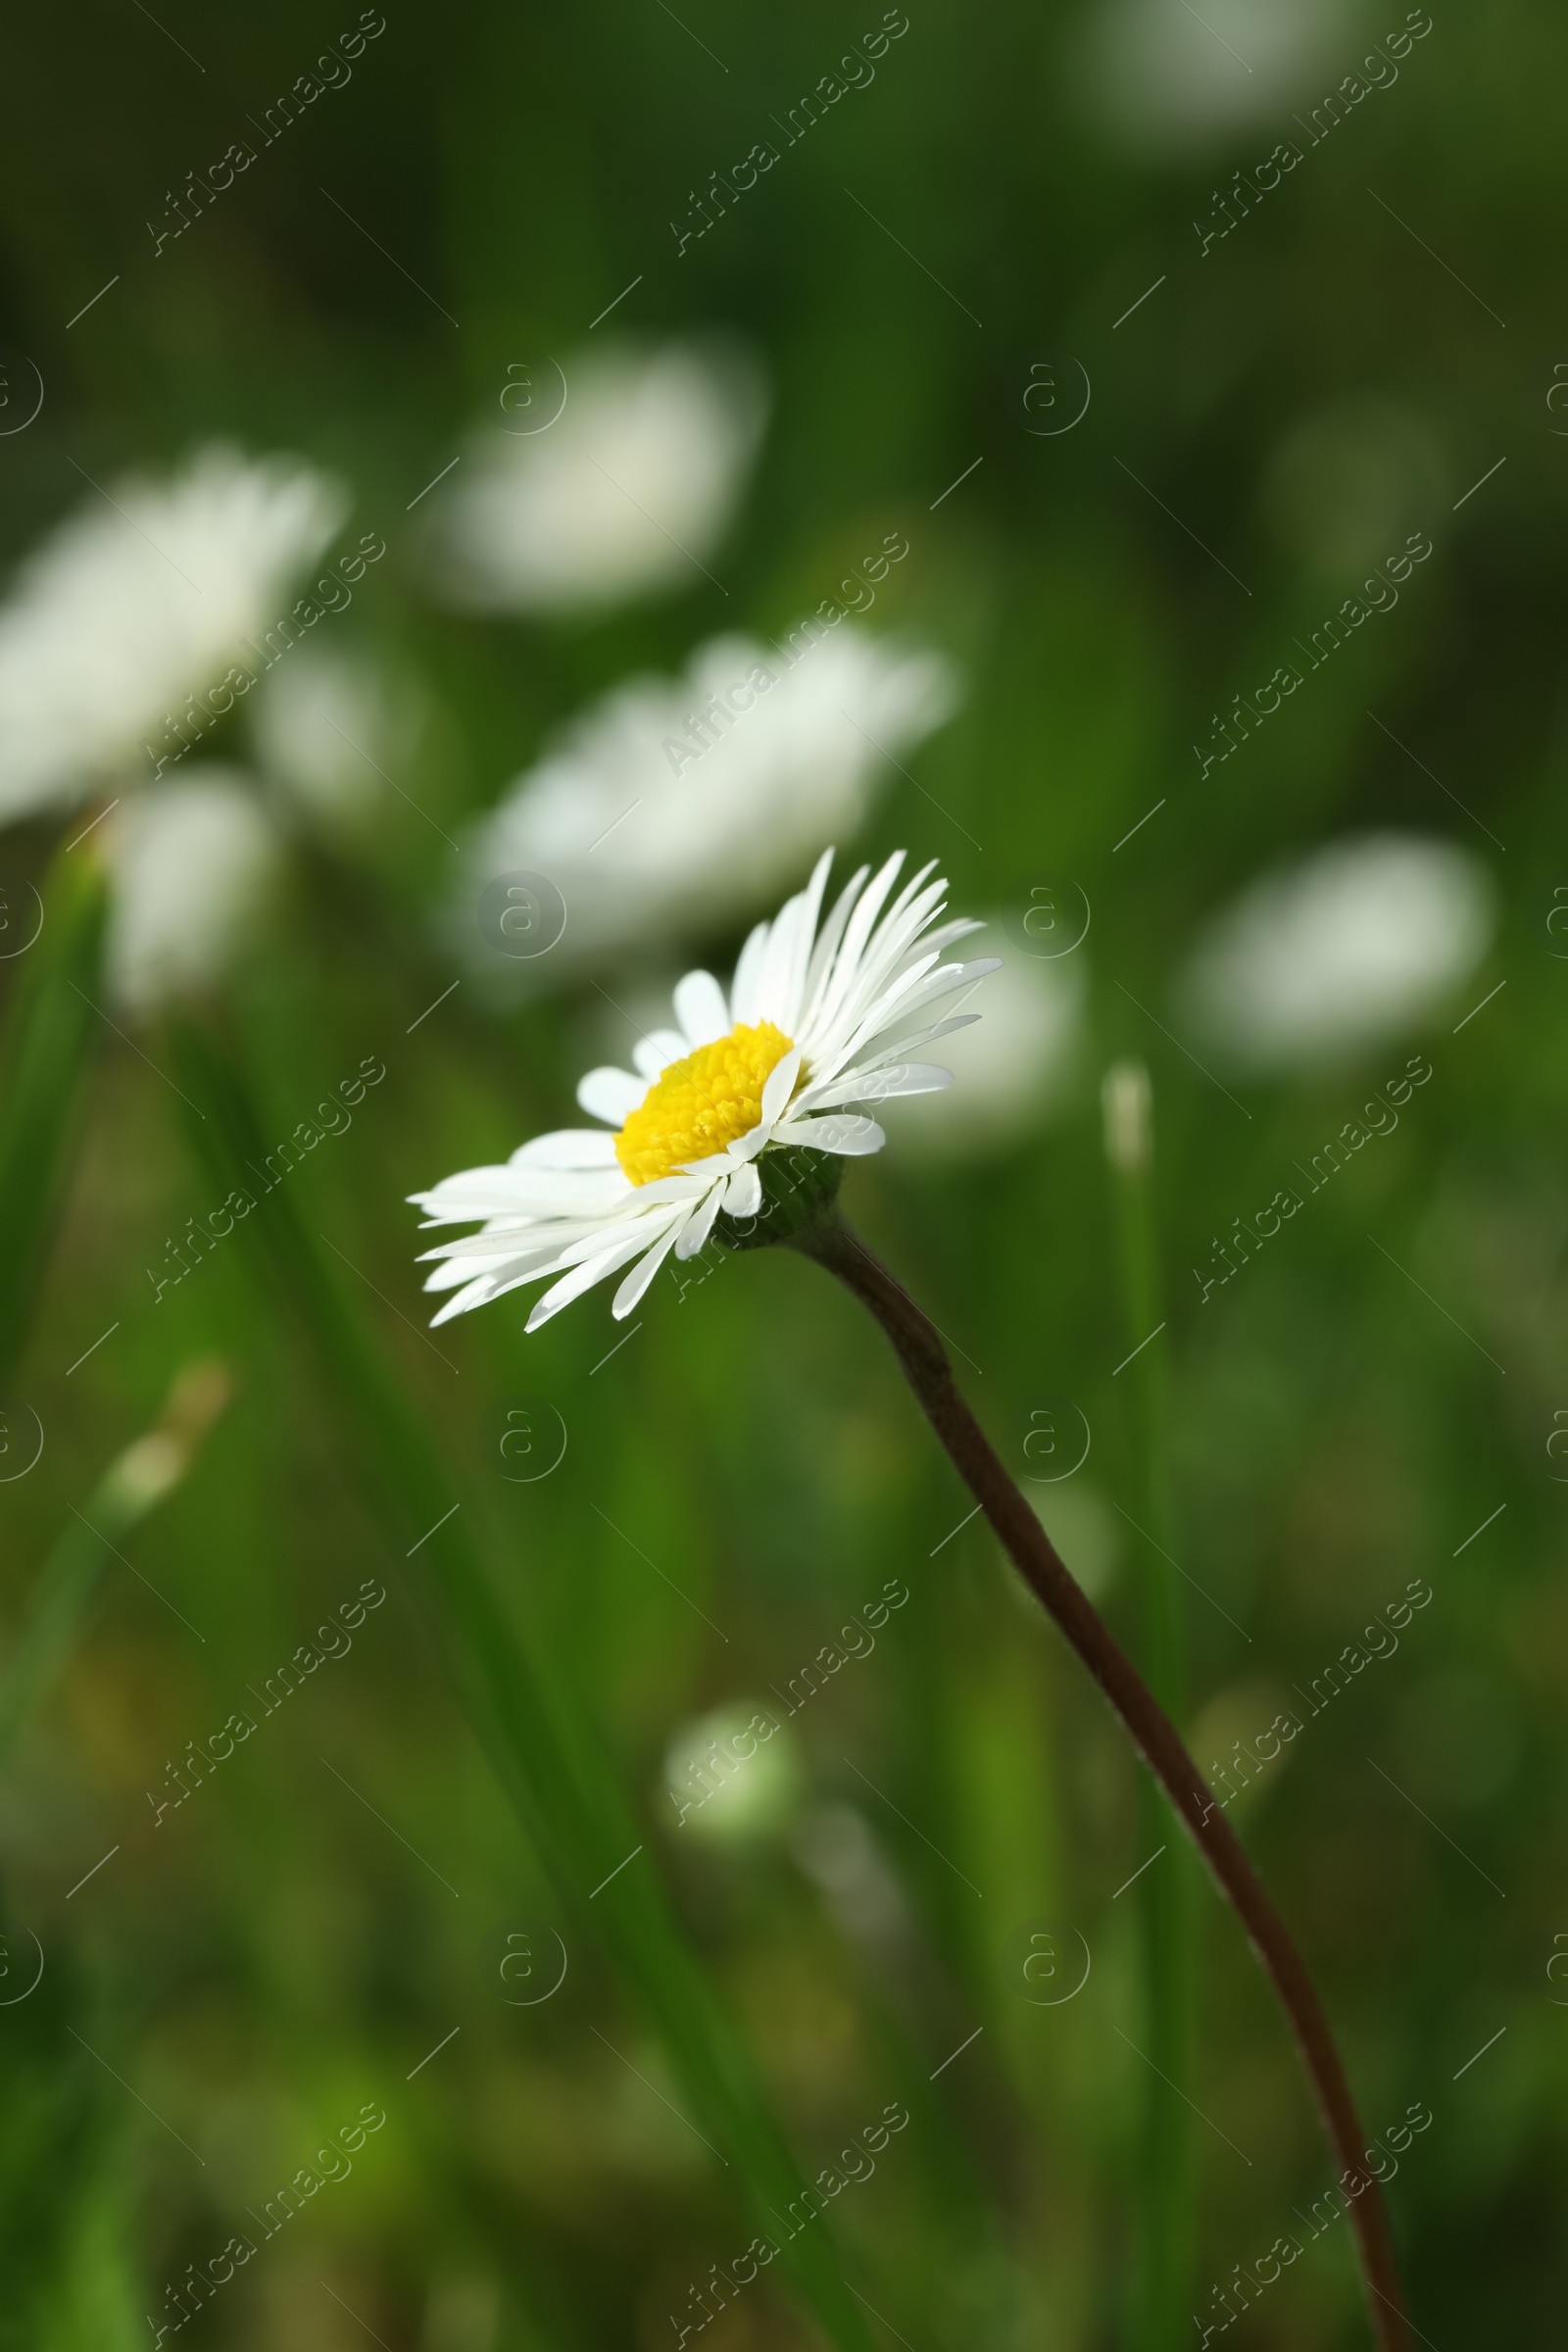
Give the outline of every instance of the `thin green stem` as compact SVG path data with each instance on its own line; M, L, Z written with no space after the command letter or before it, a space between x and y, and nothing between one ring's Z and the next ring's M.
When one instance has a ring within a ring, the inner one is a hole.
M1031 1506L1004 1466L957 1389L940 1337L925 1315L833 1209L790 1243L833 1273L880 1322L932 1427L1015 1565L1097 1682L1158 1781L1224 1894L1245 1927L1288 2017L1342 2172L1375 2341L1383 2352L1410 2352L1403 2296L1379 2183L1366 2164L1366 2142L1321 2001L1288 1929L1207 1788L1169 1718L1059 1557Z
M228 1376L220 1365L211 1362L192 1366L176 1380L161 1420L118 1457L55 1542L29 1594L25 1622L0 1672L0 1767L41 1702L75 1642L108 1563L132 1531L183 1478L206 1432L229 1395Z

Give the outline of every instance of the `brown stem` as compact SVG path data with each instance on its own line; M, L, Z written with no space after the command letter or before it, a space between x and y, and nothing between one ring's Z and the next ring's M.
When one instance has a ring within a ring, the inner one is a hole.
M1410 2352L1403 2297L1380 2187L1364 2164L1365 2142L1324 2010L1283 1920L1264 1890L1235 1834L1220 1814L1172 1724L1058 1555L1028 1502L1004 1468L956 1388L942 1343L932 1325L837 1212L830 1208L820 1220L788 1240L843 1281L879 1321L935 1431L1015 1565L1096 1679L1168 1797L1246 1930L1284 2005L1317 2099L1331 2145L1341 2163L1376 2342L1387 2352Z

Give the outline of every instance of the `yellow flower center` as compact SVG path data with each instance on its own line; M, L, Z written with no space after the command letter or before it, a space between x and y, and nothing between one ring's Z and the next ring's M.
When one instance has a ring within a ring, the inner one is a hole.
M792 1042L774 1024L765 1021L755 1026L744 1025L666 1067L615 1138L616 1158L632 1183L638 1187L672 1173L686 1163L720 1152L760 1123L764 1083L778 1062L792 1050Z

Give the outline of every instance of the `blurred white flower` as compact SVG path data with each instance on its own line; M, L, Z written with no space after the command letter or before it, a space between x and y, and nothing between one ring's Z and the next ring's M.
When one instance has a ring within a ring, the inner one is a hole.
M904 755L949 715L956 699L952 671L940 655L898 648L843 623L813 644L782 654L740 637L715 639L698 651L683 681L636 678L613 690L566 727L471 838L469 893L460 916L464 939L489 969L503 961L480 939L473 905L484 882L511 870L543 871L564 896L568 912L563 941L539 965L510 964L504 977L553 981L563 970L655 941L691 936L760 902L824 839L853 833L862 819L887 759Z
M220 978L252 943L282 867L281 840L243 771L210 763L127 798L105 823L105 846L113 889L105 957L112 992L121 1004L143 1015L182 988L202 988Z
M914 1926L907 1900L867 1821L852 1804L834 1803L818 1807L801 1823L791 1843L802 1869L821 1889L838 1924L853 1942L869 1950L885 1965L906 1966Z
M890 1136L906 1152L931 1158L976 1158L1003 1149L1033 1128L1059 1102L1072 1071L1080 1040L1087 982L1081 956L1045 960L1027 956L1005 939L1000 913L989 917L986 946L1003 960L986 984L985 1018L943 1042L944 1060L954 1073L955 1087L940 1095L887 1102L878 1113ZM954 1011L969 1009L966 1001Z
M516 422L486 428L469 443L461 469L437 498L431 519L439 583L452 602L472 611L587 612L649 593L694 584L725 526L762 430L767 403L761 370L750 356L732 346L670 343L649 354L612 347L572 357L564 368L566 403L554 423L534 432L522 429L534 407L516 410Z
M144 772L143 741L185 697L212 685L238 656L246 639L282 617L298 572L317 559L348 511L341 487L290 457L252 461L230 448L216 444L200 452L167 483L119 479L108 494L97 492L24 564L0 614L0 822L82 798L98 786Z
M1486 865L1457 845L1423 837L1377 833L1334 842L1292 868L1260 878L1208 926L1178 984L1178 1002L1186 1017L1242 1064L1263 1070L1347 1057L1417 1024L1468 976L1486 953L1494 929L1494 888Z
M302 644L269 673L248 704L252 742L258 761L271 782L310 818L331 830L353 829L376 809L385 796L384 772L419 725L419 713L407 687L396 687L368 656L320 643Z
M773 1831L793 1812L800 1793L801 1772L793 1740L787 1728L777 1723L772 1709L740 1704L723 1707L678 1728L670 1740L663 1765L677 1825L723 1842L741 1842Z
M1086 73L1096 107L1134 145L1160 151L1206 143L1212 136L1254 121L1272 122L1279 109L1309 86L1314 72L1329 68L1334 36L1351 24L1343 0L1208 0L1197 11L1184 0L1102 0L1086 26Z

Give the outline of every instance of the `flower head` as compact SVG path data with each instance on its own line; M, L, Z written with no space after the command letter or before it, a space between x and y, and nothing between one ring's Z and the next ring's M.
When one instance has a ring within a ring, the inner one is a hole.
M267 675L246 707L257 763L292 810L338 838L361 833L381 814L387 798L388 770L395 770L424 722L420 694L404 669L397 675L364 652L318 641L300 644Z
M438 1324L529 1281L557 1277L529 1315L531 1331L597 1283L631 1265L612 1301L617 1319L633 1311L666 1255L694 1256L725 1217L718 1238L738 1243L763 1206L769 1156L796 1149L822 1155L821 1174L843 1156L874 1152L886 1141L879 1125L846 1106L948 1086L948 1070L904 1058L908 1051L968 1024L974 1014L918 1025L928 1007L996 968L995 959L946 963L941 951L983 926L963 918L939 924L948 885L926 864L891 899L905 854L895 854L872 878L862 866L820 921L831 852L819 858L808 887L748 938L727 996L710 972L692 971L674 989L675 1027L643 1037L634 1052L637 1073L599 1067L581 1081L577 1101L603 1127L548 1133L522 1146L506 1165L467 1169L412 1198L434 1225L482 1222L480 1231L435 1247L426 1290L456 1292L433 1319Z
M252 461L217 444L200 452L170 482L121 481L64 523L24 564L0 613L0 822L76 801L108 779L119 787L131 760L141 766L141 741L182 698L211 686L239 656L246 638L278 619L298 572L316 560L344 515L347 502L339 487L293 458Z
M1417 836L1375 834L1331 841L1298 865L1257 879L1209 925L1178 986L1183 1009L1238 1065L1263 1071L1343 1059L1415 1025L1473 970L1487 950L1493 927L1493 886L1485 864L1455 844Z
M612 349L572 358L564 373L564 406L554 422L532 429L533 388L514 422L483 431L466 454L465 468L436 502L432 515L440 576L452 603L479 611L589 612L643 594L701 584L701 564L722 533L761 431L767 402L758 366L739 350L671 343L648 354Z
M664 1757L665 1786L675 1813L675 1824L718 1844L740 1846L783 1828L798 1803L802 1787L801 1765L790 1731L763 1707L749 1701L724 1705L679 1727L671 1737ZM754 1729L761 1713L769 1728L760 1734Z
M111 990L120 1004L145 1015L175 992L212 985L250 947L280 879L283 860L280 837L245 773L214 763L193 767L175 780L132 796L108 819L105 848L113 887L105 955Z
M715 638L697 652L682 679L636 678L617 687L569 724L480 827L473 840L465 945L479 947L470 912L481 883L512 869L544 871L563 894L570 913L565 933L546 967L509 966L512 976L536 970L545 978L667 936L682 936L759 904L824 838L859 826L884 760L902 758L949 715L955 701L953 673L941 656L899 646L844 623L828 634L807 622L779 652L739 636ZM485 949L483 970L494 979L496 958Z
M1205 146L1218 135L1260 120L1302 94L1326 62L1343 20L1337 0L1212 0L1200 14L1184 0L1102 0L1086 21L1081 53L1093 104L1129 144L1145 152L1169 153ZM1211 225L1222 234L1225 216L1215 215Z

